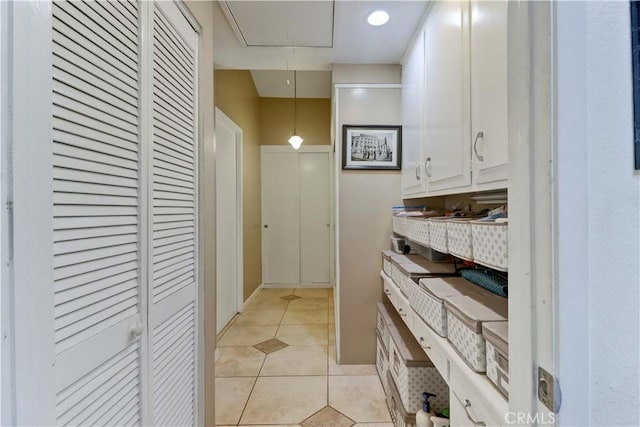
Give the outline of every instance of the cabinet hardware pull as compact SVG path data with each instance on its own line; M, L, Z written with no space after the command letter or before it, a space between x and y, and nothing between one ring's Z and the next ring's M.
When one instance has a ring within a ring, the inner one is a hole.
M406 317L407 316L406 312L405 314L402 308L399 308L398 311L400 316L402 317Z
M480 155L479 154L477 150L477 143L479 138L484 138L483 131L479 131L481 132L478 132L475 138L473 146L474 152L476 156L479 161L484 161L484 156Z
M482 421L476 421L471 415L469 411L469 409L471 406L471 402L467 399L465 399L465 403L464 406L466 414L469 420L476 426L486 426L486 423Z
M427 176L430 177L431 177L431 157L427 157L425 160L425 171Z
M416 175L416 180L420 181L420 171L419 167L420 167L419 163L416 163L415 173Z
M385 289L384 292L386 295L390 295L392 293L387 289Z

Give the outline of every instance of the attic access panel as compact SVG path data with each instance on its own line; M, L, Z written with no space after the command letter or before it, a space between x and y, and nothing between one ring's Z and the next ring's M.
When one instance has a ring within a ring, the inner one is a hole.
M234 1L230 0L221 2L222 9L240 42L246 47L306 47L333 48L334 16L334 1Z

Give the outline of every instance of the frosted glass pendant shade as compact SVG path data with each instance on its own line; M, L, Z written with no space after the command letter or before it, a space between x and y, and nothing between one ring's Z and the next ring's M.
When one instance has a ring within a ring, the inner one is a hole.
M292 146L295 150L299 149L303 142L303 138L297 135L294 135L290 137L288 141Z

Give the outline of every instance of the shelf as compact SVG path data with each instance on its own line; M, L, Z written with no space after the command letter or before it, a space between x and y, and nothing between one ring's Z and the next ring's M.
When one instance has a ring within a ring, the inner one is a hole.
M453 392L460 397L474 402L474 406L481 408L480 412L486 419L487 425L499 425L504 424L505 416L509 410L509 405L506 399L502 396L485 375L476 373L471 370L446 339L439 336L410 308L409 302L399 289L385 273L381 270L380 275L383 280L383 290L396 310L402 309L403 313L407 313L402 318L409 328L415 338L432 361Z

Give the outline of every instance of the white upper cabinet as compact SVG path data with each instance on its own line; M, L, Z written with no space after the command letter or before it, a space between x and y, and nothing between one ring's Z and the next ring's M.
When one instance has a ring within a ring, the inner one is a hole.
M472 145L473 184L480 189L506 188L508 162L508 124L507 89L507 1L485 1L471 0L471 67Z
M435 2L425 21L425 118L426 122L425 135L425 167L431 193L471 186L471 178L469 137L470 133L469 64L468 2Z
M402 94L404 137L402 196L408 198L506 188L508 163L507 42L507 0L485 1L484 0L434 2L425 19L424 24L407 54L403 69L403 90Z
M423 129L424 123L423 119L424 85L424 32L420 31L416 37L414 44L409 51L403 64L402 79L402 110L403 132L402 175L402 194L403 198L423 195L425 191L425 185L426 181L423 166L424 151L423 144Z

